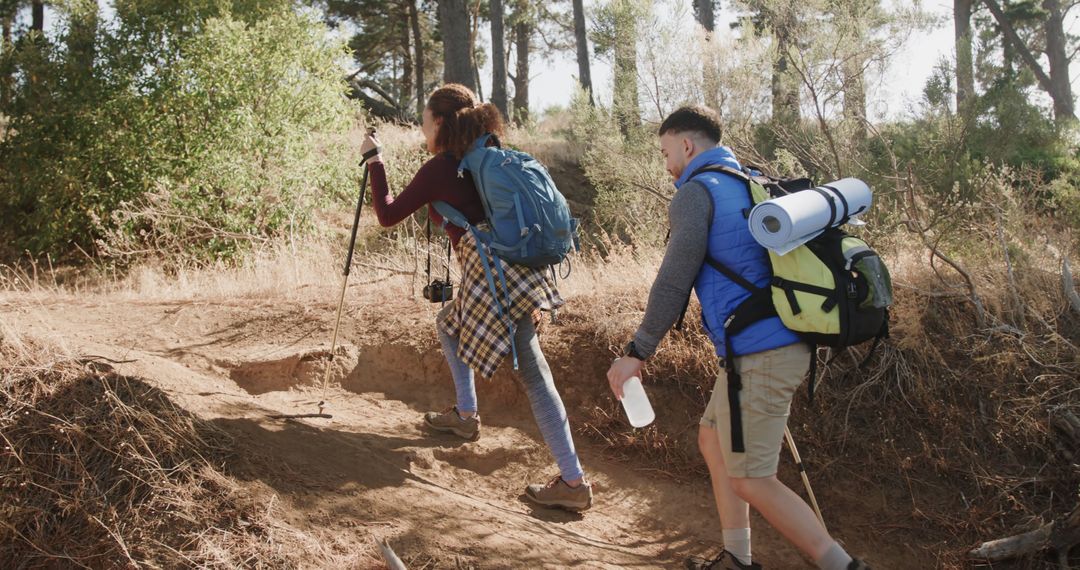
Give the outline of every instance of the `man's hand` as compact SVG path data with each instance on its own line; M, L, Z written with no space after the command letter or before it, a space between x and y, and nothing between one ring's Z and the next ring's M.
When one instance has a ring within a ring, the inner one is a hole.
M607 376L611 390L620 401L623 397L623 384L632 377L636 376L640 377L642 365L642 361L636 358L627 356L616 359L609 369Z

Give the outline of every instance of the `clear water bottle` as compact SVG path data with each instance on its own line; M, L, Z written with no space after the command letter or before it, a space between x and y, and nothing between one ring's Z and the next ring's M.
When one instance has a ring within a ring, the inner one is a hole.
M639 377L635 376L627 380L623 386L624 394L621 401L630 423L635 428L645 427L654 421L655 414L650 402Z

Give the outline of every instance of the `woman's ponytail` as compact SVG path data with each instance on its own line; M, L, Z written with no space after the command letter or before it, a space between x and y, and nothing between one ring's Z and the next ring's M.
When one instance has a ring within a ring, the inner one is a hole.
M456 159L461 159L479 137L486 133L490 133L501 136L504 131L504 122L500 111L492 103L478 103L471 90L460 84L448 84L436 90L429 99L428 106L434 117L442 119L442 123L436 135L436 147L442 151L451 153Z

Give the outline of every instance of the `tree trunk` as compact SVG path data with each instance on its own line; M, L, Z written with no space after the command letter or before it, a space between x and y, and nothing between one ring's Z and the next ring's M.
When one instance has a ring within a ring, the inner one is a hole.
M408 0L409 4L409 15L414 41L415 86L416 94L416 112L418 120L422 115L423 111L426 105L426 89L424 83L424 57L423 38L419 21L419 15L416 3L420 0Z
M852 32L855 49L845 55L841 65L841 70L843 85L843 117L852 127L852 132L858 142L867 139L866 113L866 100L864 70L866 62L862 50L865 43L868 15L876 8L871 2L849 2L845 16L852 26Z
M12 49L13 44L12 39L12 16L5 14L0 17L0 27L2 27L2 46L5 57L8 50ZM0 109L6 109L11 100L13 85L13 80L10 75L4 74L0 76Z
M410 103L413 96L413 66L410 35L411 22L408 5L413 0L406 0L399 2L400 14L400 30L402 58L401 88L399 92L398 106L403 112L410 108Z
M438 0L438 14L442 39L444 46L444 70L443 79L445 83L459 83L475 91L473 67L470 55L470 38L468 0Z
M469 59L474 80L475 87L474 92L476 93L478 100L484 101L483 87L479 71L479 67L476 57L476 40L479 30L481 0L476 0L475 7L471 13L471 25L469 39Z
M32 1L32 19L31 30L41 32L43 32L44 26L44 7L43 2L39 0Z
M69 59L74 69L80 72L88 74L93 70L93 63L96 53L96 36L99 18L98 4L96 0L83 0L70 3L70 11L69 15L70 23L67 40Z
M1059 0L1043 0L1042 6L1047 11L1048 17L1045 24L1046 42L1046 52L1049 63L1049 75L1052 89L1051 96L1054 102L1055 119L1058 123L1075 120L1074 103L1069 74L1069 58L1066 51L1067 40L1063 25L1063 14Z
M1004 71L1004 75L1014 81L1018 72L1016 63L1017 59L1017 50L1013 42L1003 37L1002 40L1002 67Z
M491 99L493 103L499 110L505 119L509 117L507 95L507 81L505 49L504 14L502 0L490 0L489 8L491 21L492 60L492 88Z
M574 27L577 52L577 59L579 70L579 81L581 88L588 93L590 105L595 106L593 95L587 37L587 31L583 4L583 0L573 0Z
M695 14L699 23L704 29L706 33L706 45L703 60L703 92L705 105L719 112L719 75L714 52L713 38L715 27L714 0L694 0L694 6Z
M514 30L516 50L516 66L514 80L515 93L513 103L514 122L520 125L527 122L529 118L529 47L532 31L532 23L525 18L521 18L514 26Z
M793 33L790 20L792 16L785 9L781 13L772 13L770 19L770 23L776 44L776 55L773 64L772 91L772 118L775 123L786 123L794 126L800 121L799 83L788 69L789 63L789 51L794 45Z
M640 116L636 66L637 22L636 15L630 0L615 0L617 8L615 24L614 67L614 109L616 118L623 136L627 136L633 128L640 125Z
M776 40L780 46L773 65L772 88L772 117L774 121L796 124L800 119L799 96L798 86L790 75L788 68L787 44L783 36L777 36Z
M1054 83L1025 44L999 5L995 0L983 0L1001 29L1008 43L1012 45L1016 53L1037 78L1041 88L1049 94L1054 102L1055 118L1059 123L1063 121L1075 121L1074 105L1070 94L1068 98L1064 98L1064 89ZM1056 0L1045 0L1051 5L1057 7L1059 26L1061 19L1060 8ZM1050 20L1056 19L1051 15L1048 19L1046 27L1052 26ZM1067 60L1065 66L1065 82L1067 87ZM1048 47L1051 40L1048 36ZM1048 28L1047 35L1051 34Z
M693 3L696 19L703 27L708 32L713 32L715 28L714 0L694 0Z
M957 112L963 115L975 93L974 87L973 61L971 23L972 7L973 0L954 0L954 34L956 65L956 104Z
M862 58L853 54L848 60L844 62L842 68L844 87L843 114L845 119L852 123L854 135L858 140L865 140L867 136L866 115L866 100Z

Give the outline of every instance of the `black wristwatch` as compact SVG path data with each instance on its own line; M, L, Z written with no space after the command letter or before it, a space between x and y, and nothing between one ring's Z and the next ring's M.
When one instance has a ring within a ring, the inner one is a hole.
M632 357L637 359L641 361L645 361L646 357L642 355L638 350L636 345L634 341L631 341L626 347L624 351L624 356Z

